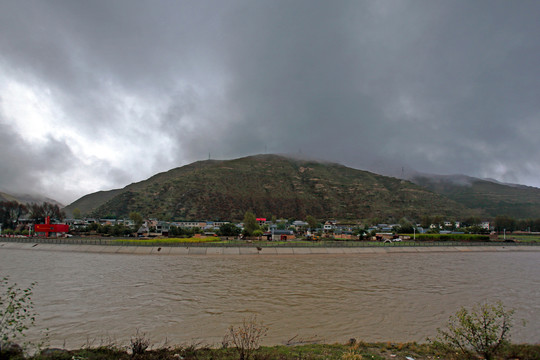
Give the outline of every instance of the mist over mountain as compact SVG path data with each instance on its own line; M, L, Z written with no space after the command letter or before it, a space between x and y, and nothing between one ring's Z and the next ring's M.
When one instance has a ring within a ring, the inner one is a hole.
M503 183L490 179L482 179L461 175L436 175L418 174L409 179L414 183L425 188L442 195L465 206L470 209L474 209L481 212L485 217L493 217L501 215L524 219L529 218L540 218L540 188L516 184L511 184Z
M66 206L55 200L42 195L32 194L9 194L4 192L0 192L0 201L14 201L25 204L36 203L41 203L45 202L50 203L62 207Z

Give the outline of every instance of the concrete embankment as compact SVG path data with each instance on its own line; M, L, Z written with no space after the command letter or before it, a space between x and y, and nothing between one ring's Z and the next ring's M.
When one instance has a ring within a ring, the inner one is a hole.
M399 246L363 247L259 247L253 246L231 247L172 246L125 246L103 245L65 244L59 244L4 242L0 242L0 249L15 249L37 251L50 251L73 252L148 255L263 255L312 255L345 254L373 254L396 253L418 253L441 252L479 252L540 251L540 246L516 246L512 245L504 246Z

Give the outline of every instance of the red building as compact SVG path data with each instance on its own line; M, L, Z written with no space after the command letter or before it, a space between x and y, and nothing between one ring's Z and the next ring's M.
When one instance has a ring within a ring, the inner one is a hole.
M45 220L45 224L35 224L34 227L34 232L37 233L45 233L45 237L49 237L50 232L51 233L65 233L69 232L69 225L65 224L50 224L50 218L48 215Z

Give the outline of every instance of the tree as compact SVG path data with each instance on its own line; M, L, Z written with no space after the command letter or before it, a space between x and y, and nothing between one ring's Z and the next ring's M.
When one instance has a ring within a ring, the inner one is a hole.
M485 229L480 226L476 225L472 226L470 226L463 229L466 231L466 232L474 234L478 234L489 233L489 230Z
M19 336L24 336L27 329L34 324L35 316L33 309L33 303L31 299L33 287L36 285L33 282L28 288L24 289L18 288L16 284L10 283L8 277L5 277L0 280L0 353L15 339Z
M63 220L65 217L65 212L61 211L58 205L46 202L44 202L43 204L42 202L43 213L45 217L49 216L52 219Z
M73 213L74 220L75 219L80 219L81 217L81 212L79 208L75 208L72 213Z
M247 211L244 216L244 221L243 219L244 227L244 231L247 236L251 236L252 235L254 231L259 229L259 225L258 224L255 216L252 212L248 211Z
M0 221L3 228L7 229L9 228L14 229L18 223L20 217L28 211L27 207L23 204L16 201L2 201L0 204Z
M482 222L480 218L472 216L467 218L462 222L463 224L462 226L468 227L477 226L481 224L481 222Z
M259 229L258 229L254 231L253 231L252 235L259 238L259 241L262 235L263 235L263 231Z
M306 221L308 224L309 228L313 230L317 228L318 222L313 216L309 215L306 217Z
M225 236L226 237L230 236L234 237L239 235L241 231L235 224L231 223L226 223L222 225L221 225L218 232L221 236Z
M30 217L35 223L43 223L48 215L52 219L61 220L65 218L65 212L61 211L58 205L45 202L41 204L32 203L28 206Z
M473 358L474 353L482 356L487 360L494 359L494 357L508 341L509 337L509 331L512 325L512 317L515 310L506 310L501 302L494 304L485 303L474 306L471 311L463 307L454 315L450 317L446 330L437 329L438 333L435 345L447 350L458 350L462 353L464 357Z
M404 224L399 227L398 232L404 234L411 234L415 232L414 226L410 223L406 223L408 224Z
M44 214L42 206L40 204L32 203L29 206L29 216L34 222L35 223L41 223L43 222L45 217Z
M440 229L444 224L443 220L444 221L443 217L439 215L435 215L432 219L434 225L435 225Z
M277 228L279 230L286 230L288 226L287 220L285 219L281 219L278 221Z
M495 229L495 230L499 232L503 232L504 230L509 231L514 231L516 227L516 220L508 216L502 215L500 216L496 216L494 223Z
M429 215L425 215L421 217L421 226L424 228L429 228L432 223L432 219Z
M413 225L409 220L405 218L401 218L399 222L400 226L399 227L398 232L402 233L409 234L414 232L414 228Z
M143 218L141 214L137 212L130 212L129 217L129 219L133 221L135 225L135 231L138 231L140 227L141 227L143 222Z
M130 234L131 232L131 230L126 226L124 224L116 223L113 227L112 225L111 233L113 236L117 236L117 237L121 236L125 236Z
M169 236L176 236L183 235L183 232L181 227L176 227L178 226L171 225L169 229Z
M539 218L535 220L534 219L533 226L531 229L531 231L536 231L536 232L540 231L540 218Z

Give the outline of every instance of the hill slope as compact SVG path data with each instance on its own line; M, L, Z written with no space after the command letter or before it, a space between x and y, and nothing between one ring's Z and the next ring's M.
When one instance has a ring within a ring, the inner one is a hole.
M127 186L121 189L87 195L68 206L67 211L78 207L84 213L82 206L92 211L93 215L103 217L109 215L123 217L136 210L145 216L163 219L216 219L241 220L246 210L252 210L257 216L293 218L304 218L309 215L319 218L353 219L399 217L405 216L417 218L426 213L460 217L474 213L462 205L407 181L400 180L346 167L341 165L294 159L275 155L260 155L225 161L210 160L198 162L155 175L147 180Z
M488 216L493 217L499 215L505 215L517 218L540 218L540 189L528 186L503 184L493 181L479 179L460 175L448 176L425 176L419 175L412 179L413 182L432 191L443 195L469 208L482 211Z
M73 210L78 209L83 214L88 215L93 213L97 208L111 199L115 196L122 193L124 191L121 189L114 189L116 190L101 191L94 193L89 194L84 196L67 206L64 210L69 214L73 214Z
M9 194L4 192L0 192L0 201L14 201L25 204L36 203L40 204L41 203L46 202L54 204L63 207L64 205L55 200L41 195L21 194Z

